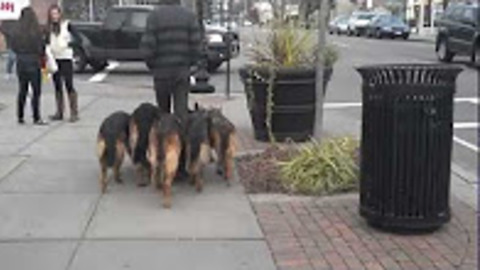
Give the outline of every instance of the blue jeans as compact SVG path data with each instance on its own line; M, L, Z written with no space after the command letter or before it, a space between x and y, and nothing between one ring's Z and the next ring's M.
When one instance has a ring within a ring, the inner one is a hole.
M13 71L16 60L16 56L14 52L10 49L7 49L7 55L6 66L6 70L7 74L13 74Z

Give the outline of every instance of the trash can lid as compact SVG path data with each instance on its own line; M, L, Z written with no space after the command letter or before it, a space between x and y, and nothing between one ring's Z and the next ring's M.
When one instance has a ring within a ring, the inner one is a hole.
M376 84L449 84L454 83L458 75L463 69L462 67L457 65L435 64L413 64L404 63L400 64L391 64L369 65L358 67L356 69L361 75L365 82Z

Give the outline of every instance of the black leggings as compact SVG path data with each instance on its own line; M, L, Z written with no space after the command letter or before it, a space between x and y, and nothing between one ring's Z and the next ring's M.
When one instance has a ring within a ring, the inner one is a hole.
M30 85L32 89L32 95L31 104L33 113L33 117L34 121L38 121L41 119L40 112L41 83L41 73L40 69L31 69L33 70L18 71L19 88L17 110L17 115L19 120L24 120L24 109L29 89Z
M63 82L64 82L68 93L75 93L75 91L73 83L73 61L68 59L62 59L60 60L56 60L58 66L58 70L53 76L53 80L55 89L58 94L58 92L62 93L63 89Z

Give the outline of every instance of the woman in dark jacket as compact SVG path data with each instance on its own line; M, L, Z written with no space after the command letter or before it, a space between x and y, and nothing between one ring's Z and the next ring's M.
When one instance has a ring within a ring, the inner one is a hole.
M31 102L34 124L39 125L43 125L47 124L42 119L40 113L41 83L41 59L44 54L44 42L42 32L36 15L34 11L31 7L27 7L22 10L20 18L11 38L11 42L12 50L17 54L17 73L19 82L19 86L17 114L19 124L24 124L24 108L29 88L30 85L32 89L32 98Z

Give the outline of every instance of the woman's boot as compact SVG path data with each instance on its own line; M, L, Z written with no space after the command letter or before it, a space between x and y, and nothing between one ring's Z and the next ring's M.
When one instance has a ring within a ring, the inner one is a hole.
M70 122L76 122L79 120L78 113L78 97L76 92L71 92L73 93L69 93L69 100L71 117L70 118Z
M63 92L59 91L57 91L56 93L55 91L56 107L56 112L55 114L50 116L50 120L55 121L61 121L63 120L64 106L65 108L64 101Z

